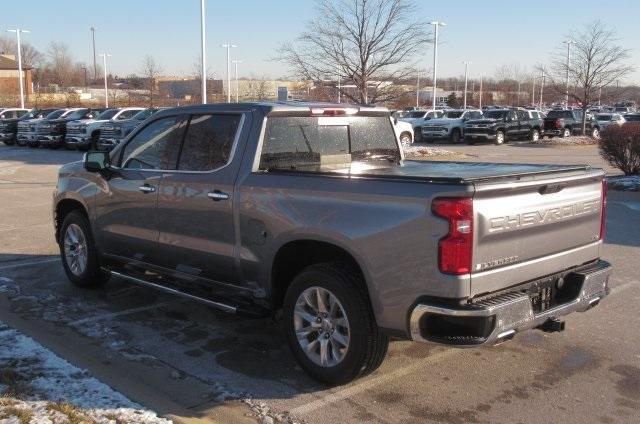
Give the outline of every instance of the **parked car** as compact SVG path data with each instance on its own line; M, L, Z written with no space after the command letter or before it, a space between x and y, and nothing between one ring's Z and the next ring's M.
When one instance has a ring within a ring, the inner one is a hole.
M544 121L543 135L551 138L555 136L566 137L573 135L578 135L582 134L582 119L583 115L582 110L576 109L560 109L549 111ZM586 132L595 138L598 138L601 128L597 121L591 117L587 116L586 123Z
M484 111L484 115L482 119L470 120L466 122L464 131L465 141L469 144L474 144L479 141L492 141L498 145L502 144L510 140L519 139L528 139L534 141L539 140L543 121L539 112L535 111L520 109L489 109Z
M139 107L127 107L118 109L109 109L105 110L95 117L91 119L83 119L67 123L67 128L65 140L65 147L72 149L73 148L86 151L92 147L95 149L98 143L102 126L108 123L114 123L128 120L144 109Z
M615 107L615 109L613 111L614 113L623 115L628 113L632 113L635 112L635 108L626 106L618 106L620 107Z
M624 120L625 118L625 123L628 122L640 122L640 113L633 113L625 115Z
M439 118L443 116L445 112L444 110L436 109L434 110L413 110L408 112L401 118L398 120L410 123L412 125L414 136L414 141L421 142L421 128L428 120Z
M411 144L414 140L414 130L411 124L392 117L393 122L394 130L399 141L400 141L401 145L405 146Z
M435 140L449 140L454 143L460 142L464 136L464 126L466 122L470 120L481 119L483 115L482 111L477 109L469 109L465 110L447 110L442 117L432 119L421 126L421 140L431 142Z
M48 117L38 123L36 127L37 139L37 144L47 147L55 149L63 147L66 133L66 125L70 122L83 119L90 119L96 116L96 112L86 108L72 108L67 110L56 118ZM30 147L37 147L33 142Z
M11 119L19 118L26 114L30 111L29 109L13 108L5 108L0 111L0 120Z
M625 123L625 118L621 115L617 113L600 113L595 115L595 119L600 129L603 130L612 125L621 125Z
M160 110L165 109L156 107L145 109L138 112L129 119L118 121L111 120L111 121L103 123L100 129L100 134L97 146L98 150L110 150L115 146L138 126L147 119Z
M0 120L0 141L3 141L7 145L11 145L15 144L17 140L18 128L21 122L26 122L35 119L41 119L55 109L33 109L27 113L15 118L7 118Z
M63 114L68 109L44 109L41 114L31 119L20 120L17 125L16 143L20 146L28 146L35 147L39 146L37 131L36 130L38 123L48 118L53 119L57 118Z
M111 152L89 151L83 161L61 166L53 203L55 234L66 274L72 283L83 287L101 285L111 276L201 302L227 312L269 316L279 311L292 354L312 377L331 384L341 384L374 371L384 360L390 337L462 347L482 346L505 342L526 329L563 330L562 316L594 307L608 294L609 263L600 260L604 231L604 172L585 165L533 165L405 161L387 111L381 107L289 103L204 104L164 110L146 121Z

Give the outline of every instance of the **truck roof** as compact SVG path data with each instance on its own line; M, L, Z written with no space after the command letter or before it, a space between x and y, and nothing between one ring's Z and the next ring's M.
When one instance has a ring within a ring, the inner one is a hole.
M310 116L315 115L332 115L324 112L338 110L344 110L346 115L387 116L391 113L387 108L364 105L340 103L304 102L288 101L286 102L259 102L237 103L223 103L181 106L164 110L158 112L158 116L174 113L177 110L187 113L201 113L213 111L248 111L254 109L261 109L265 115L273 116L282 115Z

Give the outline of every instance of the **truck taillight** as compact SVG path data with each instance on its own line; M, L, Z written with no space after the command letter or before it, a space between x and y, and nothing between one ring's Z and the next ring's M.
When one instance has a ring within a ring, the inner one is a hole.
M607 192L607 182L604 178L602 181L601 202L601 215L600 230L599 239L602 240L604 239L606 232L606 206L607 202L606 198Z
M560 129L562 128L562 123L561 119L556 119L554 122L555 128Z
M437 216L447 220L449 224L449 231L447 235L438 241L438 259L440 271L447 274L459 275L466 274L471 272L473 241L473 203L471 198L435 198L432 203L432 212Z

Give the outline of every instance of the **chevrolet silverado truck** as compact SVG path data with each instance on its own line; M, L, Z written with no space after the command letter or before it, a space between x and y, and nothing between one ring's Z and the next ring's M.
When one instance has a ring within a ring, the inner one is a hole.
M67 123L78 120L85 119L92 119L98 112L87 108L72 108L65 110L62 114L55 118L48 116L36 125L36 132L37 138L35 142L29 144L30 147L44 146L53 149L57 149L63 147L67 129Z
M7 145L14 145L17 140L18 127L20 123L36 119L41 119L54 109L46 109L44 110L34 109L23 115L16 114L15 116L6 118L0 120L0 141L3 141Z
M376 370L385 357L390 337L462 347L495 345L529 329L562 331L566 315L591 309L607 295L611 266L601 258L605 217L605 188L602 171L585 165L545 165L418 161L405 160L387 109L355 105L287 102L187 106L157 112L112 151L88 151L83 161L62 166L53 198L55 235L67 277L77 286L98 286L113 277L197 301L226 312L279 317L294 357L312 377L331 384L342 384Z
M568 137L572 135L578 135L582 134L582 122L583 114L582 110L572 109L559 110L550 110L544 120L544 126L543 135L552 138L555 136L563 137ZM601 128L599 124L593 117L588 115L586 121L586 132L594 138L599 138Z
M118 109L109 109L105 110L93 118L74 121L67 123L64 145L69 149L75 149L86 151L93 147L96 150L102 126L108 123L128 120L144 109L137 107L126 107Z
M139 125L154 114L163 108L152 107L140 111L128 119L122 120L113 120L103 123L99 132L99 139L97 145L97 150L110 150L119 143Z
M540 138L543 122L539 112L520 109L491 109L484 111L484 115L482 119L470 120L465 123L464 137L467 144L474 144L479 141L493 141L494 144L500 145L510 140L519 139L528 139L532 141L536 141Z
M421 126L421 140L431 142L438 140L449 140L454 143L459 143L464 137L464 127L466 122L470 120L481 119L483 115L482 111L478 110L469 110L447 110L442 117L432 119Z

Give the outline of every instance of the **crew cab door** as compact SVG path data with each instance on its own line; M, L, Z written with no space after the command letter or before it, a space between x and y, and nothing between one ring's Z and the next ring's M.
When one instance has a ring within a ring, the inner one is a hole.
M528 112L521 110L517 110L516 112L518 120L518 133L519 137L524 137L530 132L531 126L530 120Z
M158 202L159 248L162 252L162 266L183 277L190 276L214 282L238 285L240 280L236 259L236 232L234 227L233 206L234 184L243 152L236 152L239 137L246 117L239 112L221 113L217 112L210 114L195 114L190 116L176 171L165 171L159 188Z
M505 131L508 138L515 138L519 136L519 124L517 116L515 110L509 111L505 120Z
M157 198L163 169L175 169L180 145L185 130L185 119L181 114L162 118L151 122L131 139L127 143L112 160L115 166L105 178L102 189L96 200L95 235L102 252L118 260L126 262L132 260L148 264L158 264L158 253Z

